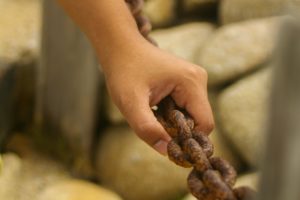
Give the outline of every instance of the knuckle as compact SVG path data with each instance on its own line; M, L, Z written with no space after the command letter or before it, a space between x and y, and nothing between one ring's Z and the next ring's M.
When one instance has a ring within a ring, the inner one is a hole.
M207 80L208 75L207 71L203 68L198 66L192 66L194 67L190 67L186 69L187 71L188 76L192 78L193 79L200 80L198 79Z
M207 80L208 76L208 75L207 71L203 68L200 67L199 69L199 73L202 78L203 79Z
M199 74L199 70L198 67L188 67L190 68L186 68L186 71L189 77L198 78Z

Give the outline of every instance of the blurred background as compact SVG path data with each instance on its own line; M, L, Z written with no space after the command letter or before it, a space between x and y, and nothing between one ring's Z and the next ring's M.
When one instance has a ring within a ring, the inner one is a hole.
M187 191L186 178L190 170L177 167L166 158L159 155L137 138L107 94L104 81L92 48L86 38L56 4L53 0L0 0L0 146L1 150L0 167L0 200L62 200L77 199L92 200L96 199L115 200L195 200ZM290 0L145 0L144 11L154 25L151 35L161 48L205 68L209 76L209 95L216 120L216 128L210 136L215 146L215 155L225 158L232 163L239 173L237 185L247 185L256 188L260 175L259 164L262 158L269 119L269 112L274 66L274 50L277 45L280 24L286 18L283 14L285 9L290 8L295 9L300 8L300 2Z

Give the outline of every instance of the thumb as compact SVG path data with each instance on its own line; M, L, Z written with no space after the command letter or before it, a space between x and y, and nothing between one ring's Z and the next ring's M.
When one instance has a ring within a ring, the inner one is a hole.
M138 95L144 97L130 97L130 102L121 105L120 110L127 120L129 124L133 129L139 138L140 138L161 154L166 155L167 153L167 144L171 139L160 123L158 122L151 108L150 109L149 101L146 95Z

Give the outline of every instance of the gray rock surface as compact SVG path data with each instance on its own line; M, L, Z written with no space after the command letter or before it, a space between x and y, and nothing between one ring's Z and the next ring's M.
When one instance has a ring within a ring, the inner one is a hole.
M277 15L282 15L286 9L291 7L293 8L300 9L300 1L290 0L235 0L221 0L220 13L219 15L221 19L220 19L223 24L250 19L255 18L259 18Z
M199 64L207 70L209 78L209 86L214 86L222 84L235 79L259 67L269 59L269 57L273 50L278 26L281 18L267 18L265 19L253 20L224 26L217 30L213 36L208 40L206 44L198 54L195 59L197 64Z
M160 27L165 26L171 23L175 20L176 16L176 9L177 1L175 0L146 0L145 3L143 10L143 11L145 14L150 20L154 28L155 27Z
M247 162L253 166L257 165L260 158L265 133L265 129L267 126L269 98L271 87L271 78L272 72L271 68L266 68L231 85L220 94L218 103L219 110L217 113L220 120L220 124L226 136L236 147L238 151Z
M35 55L38 51L40 34L41 18L41 0L1 0L0 3L0 59L11 62L12 61L17 61L21 55L25 52L31 52Z
M181 196L187 191L186 184L186 179L190 170L179 167L174 164L165 157L160 155L139 139L137 137L129 127L119 127L117 128L112 128L106 131L99 145L97 152L97 170L99 179L104 186L110 188L118 193L126 200L140 200L175 199Z
M157 30L151 33L152 38L158 43L159 47L172 53L178 56L191 62L193 62L195 52L197 52L202 47L204 43L213 32L216 26L210 23L200 22L195 22L193 23L187 23L183 25L172 27L172 28Z

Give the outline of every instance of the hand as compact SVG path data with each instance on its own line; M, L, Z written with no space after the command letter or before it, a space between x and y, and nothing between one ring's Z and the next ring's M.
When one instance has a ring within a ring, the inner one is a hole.
M108 88L113 100L125 117L138 136L162 154L166 154L166 149L167 143L170 139L167 133L155 118L150 107L155 105L166 96L171 95L179 107L185 108L194 119L196 128L205 133L210 133L214 125L212 113L207 97L207 73L200 67L187 62L157 48L150 44L142 37L130 12L124 0L97 1L93 0L57 0L60 4L71 17L87 35L96 51L106 78Z
M117 55L111 56L102 63L108 89L113 100L137 135L143 140L159 152L165 155L167 151L167 144L171 138L156 119L152 112L151 107L158 104L163 98L169 95L173 98L178 106L185 109L192 116L195 121L196 129L208 134L212 131L214 124L213 116L207 95L207 74L204 69L196 65L189 63L145 42L137 42L126 47L120 50Z

